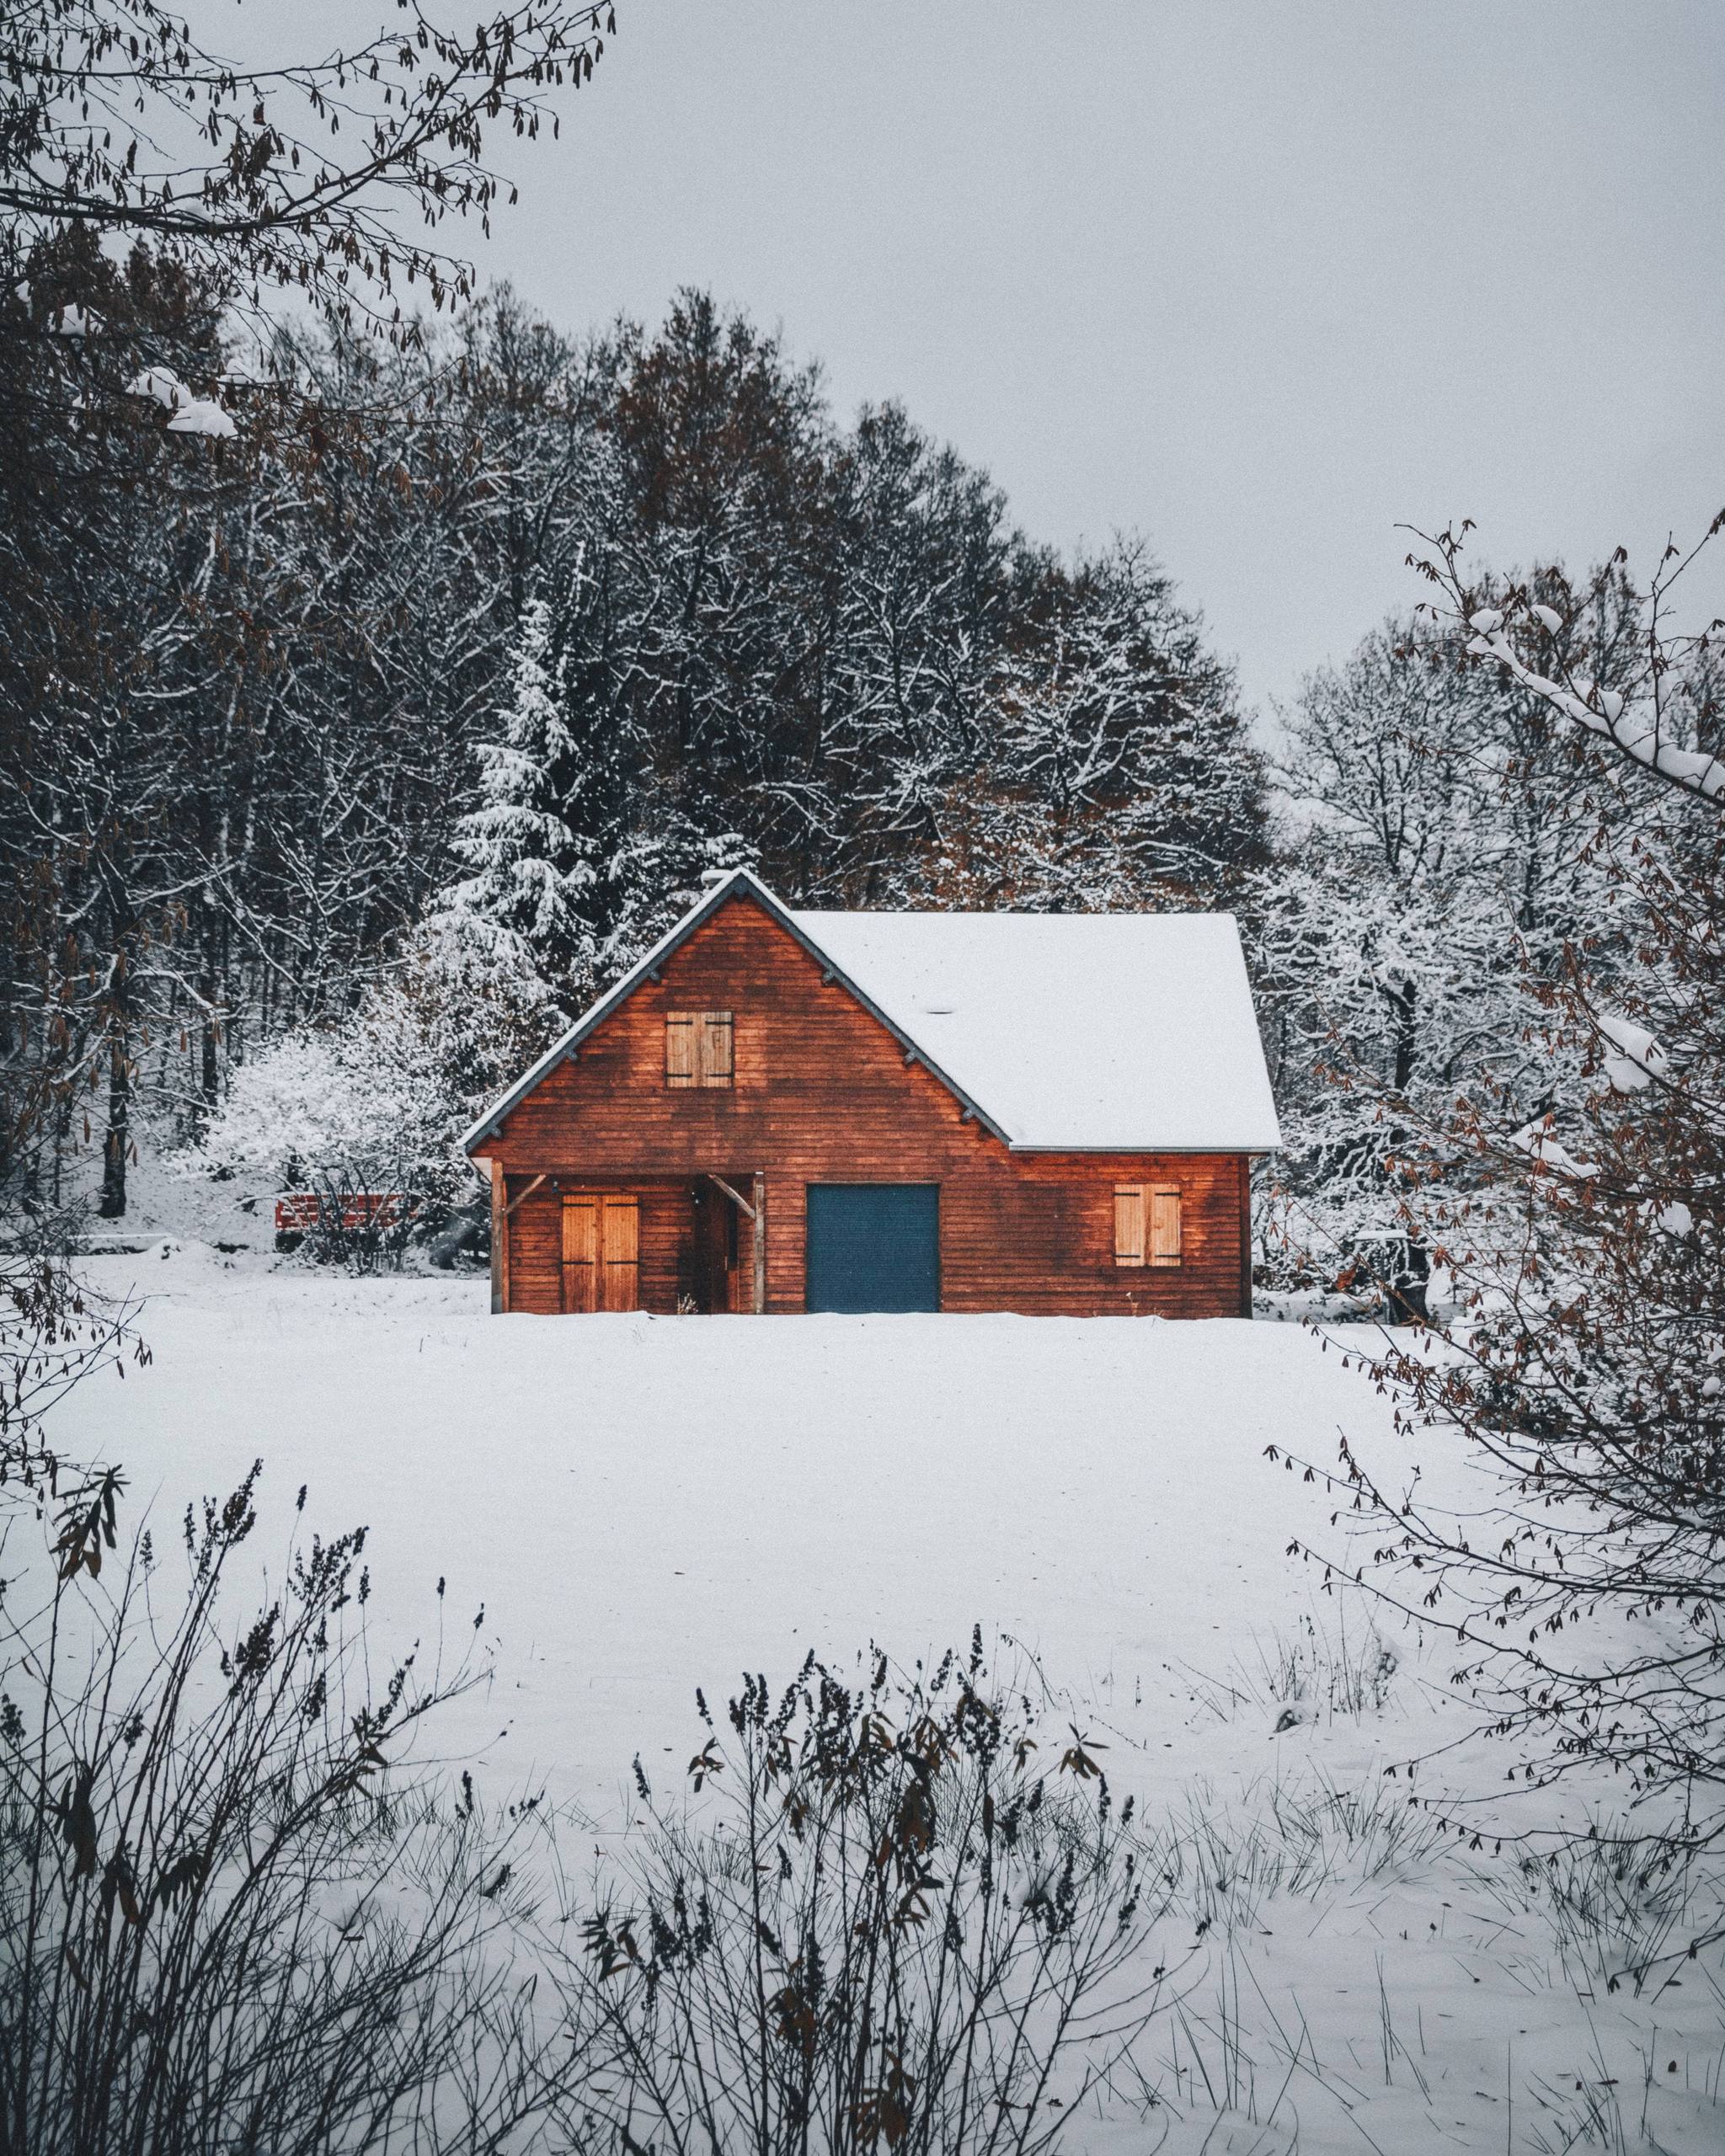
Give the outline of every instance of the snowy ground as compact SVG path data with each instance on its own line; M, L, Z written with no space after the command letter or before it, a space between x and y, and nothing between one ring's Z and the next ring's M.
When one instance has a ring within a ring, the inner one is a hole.
M175 1243L89 1265L110 1293L137 1283L152 1366L75 1393L56 1431L62 1449L125 1462L133 1509L167 1520L265 1461L261 1550L284 1550L298 1485L323 1531L366 1522L380 1647L446 1629L490 1659L490 1684L459 1704L444 1737L497 1792L543 1786L602 1831L622 1817L633 1758L666 1780L694 1749L693 1688L722 1700L745 1667L784 1679L809 1649L848 1662L873 1641L906 1664L984 1633L999 1665L1033 1656L1057 1710L1106 1744L1111 1780L1187 1837L1193 1905L1215 1912L1205 1973L1164 2032L1160 2110L1133 2147L1246 2151L1248 2120L1271 2122L1264 2152L1357 2150L1725 2148L1725 2069L1717 1949L1658 1989L1610 1983L1662 1915L1631 1891L1617 1927L1572 1924L1507 1861L1434 1842L1382 1769L1458 1730L1418 1643L1322 1598L1286 1545L1327 1531L1332 1497L1265 1461L1268 1444L1332 1458L1338 1425L1383 1454L1394 1440L1371 1389L1295 1326L935 1318L492 1320L477 1279L346 1280ZM1464 1750L1450 1776L1503 1783L1503 1753ZM1678 1940L1699 1922L1699 1903L1671 1918Z

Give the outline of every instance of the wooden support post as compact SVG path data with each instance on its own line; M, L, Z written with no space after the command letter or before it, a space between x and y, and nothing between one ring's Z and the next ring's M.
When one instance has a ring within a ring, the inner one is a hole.
M1249 1155L1239 1156L1239 1211L1241 1247L1241 1315L1247 1320L1253 1318L1252 1177L1252 1161Z
M508 1225L505 1179L501 1162L494 1155L489 1162L490 1182L490 1308L492 1314L504 1313L508 1308L508 1277L507 1251Z
M756 1171L753 1179L754 1198L752 1234L753 1278L753 1312L757 1315L765 1314L766 1307L766 1181L764 1171Z

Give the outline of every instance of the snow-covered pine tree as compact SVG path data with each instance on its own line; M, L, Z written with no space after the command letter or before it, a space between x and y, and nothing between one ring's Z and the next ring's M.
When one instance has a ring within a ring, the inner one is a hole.
M458 820L451 848L470 873L443 892L430 916L435 924L517 979L534 973L568 1011L578 1011L627 969L699 892L703 871L753 862L757 850L732 830L707 830L684 805L678 773L659 774L621 688L608 607L615 603L618 568L601 532L584 537L560 606L537 598L526 609L499 735L479 750L481 804Z
M574 822L584 804L583 756L564 709L551 606L536 596L524 611L499 734L478 749L480 805L459 819L451 848L468 874L443 890L431 912L462 937L515 971L527 967L544 979L555 995L578 1006L594 974L598 946L590 910L598 875L592 830Z

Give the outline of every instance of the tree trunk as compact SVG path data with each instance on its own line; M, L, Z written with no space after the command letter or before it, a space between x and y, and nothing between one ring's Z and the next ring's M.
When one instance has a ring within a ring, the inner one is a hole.
M221 993L223 974L220 948L220 922L206 885L201 895L201 965L198 991L202 1006L200 1026L199 1087L202 1122L213 1114L219 1102L219 1063Z
M1431 1263L1427 1249L1411 1235L1403 1241L1389 1286L1391 1320L1396 1324L1425 1323L1428 1320L1428 1290ZM1418 990L1411 979L1392 998L1397 1013L1394 1086L1404 1101L1416 1067L1418 1048ZM1397 1131L1392 1139L1398 1150L1405 1135Z
M1416 1067L1418 1047L1418 988L1412 980L1406 982L1399 992L1387 991L1396 1011L1396 1033L1394 1085L1398 1094L1406 1095Z
M107 1126L104 1135L102 1187L98 1212L104 1219L122 1219L126 1210L128 1156L131 1148L131 1128L132 1017L129 957L134 917L128 894L117 874L110 877L110 916L113 953L105 1011L109 1065Z
M1429 1321L1428 1298L1431 1262L1425 1246L1410 1235L1402 1244L1398 1263L1388 1285L1392 1322L1398 1324L1423 1324Z
M126 1171L131 1138L129 1118L131 1090L129 1062L124 1030L117 1027L109 1045L108 1119L104 1140L102 1190L98 1210L102 1219L122 1219L126 1210Z

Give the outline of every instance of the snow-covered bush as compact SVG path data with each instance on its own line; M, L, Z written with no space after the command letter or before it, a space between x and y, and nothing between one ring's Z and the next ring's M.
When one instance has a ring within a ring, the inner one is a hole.
M384 1250L398 1255L410 1230L433 1231L473 1198L476 1182L457 1141L480 1108L540 1051L565 1017L533 969L514 950L479 945L457 921L441 918L413 935L390 974L367 990L357 1010L342 1022L302 1027L280 1038L239 1068L199 1148L182 1158L186 1171L243 1180L260 1201L277 1190L306 1191L323 1201L314 1241L321 1255L367 1260ZM380 1221L344 1226L342 1199L360 1193L394 1193L413 1203Z
M371 1188L377 1177L392 1173L398 1158L397 1102L387 1098L387 1079L343 1031L306 1028L285 1036L240 1066L223 1106L211 1122L203 1150L211 1161L232 1175L286 1184L328 1167L355 1170L355 1187Z

